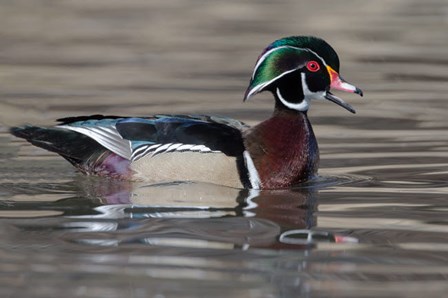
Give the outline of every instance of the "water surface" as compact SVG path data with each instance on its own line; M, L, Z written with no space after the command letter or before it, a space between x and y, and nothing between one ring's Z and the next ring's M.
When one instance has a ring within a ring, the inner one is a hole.
M448 291L448 181L448 123L446 119L447 84L448 8L446 1L298 1L267 2L253 1L69 1L0 1L0 236L0 297L423 297L444 297ZM240 190L205 184L177 183L158 185L136 184L80 175L60 157L31 146L7 134L8 126L29 123L49 125L57 118L71 115L96 114L147 115L157 113L208 113L229 116L254 124L269 116L273 102L267 93L242 104L242 97L257 56L266 45L275 39L292 34L313 34L327 39L340 54L343 77L364 90L365 98L340 94L358 110L355 116L328 102L314 103L309 114L319 142L321 157L320 178L291 190L257 191Z

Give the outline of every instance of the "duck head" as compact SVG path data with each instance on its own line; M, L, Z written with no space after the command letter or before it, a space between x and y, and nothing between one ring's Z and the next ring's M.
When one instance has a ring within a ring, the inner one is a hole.
M356 111L347 103L331 93L330 88L363 95L361 90L342 79L339 73L339 59L334 49L326 42L320 38L309 36L293 36L280 39L269 45L258 58L251 79L249 86L245 92L244 101L256 94L267 90L272 92L276 100L276 107L285 108L305 112L309 109L311 100L318 99L325 99L333 102L353 113Z

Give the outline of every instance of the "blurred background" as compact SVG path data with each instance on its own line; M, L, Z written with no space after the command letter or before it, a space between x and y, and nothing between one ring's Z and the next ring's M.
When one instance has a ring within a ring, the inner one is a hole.
M314 35L324 38L335 48L341 59L341 75L365 91L364 100L349 94L342 94L358 111L360 116L351 115L334 105L326 103L315 104L310 114L312 118L325 116L364 122L360 117L382 117L388 124L395 119L423 119L435 122L444 117L443 102L447 87L446 57L448 17L446 1L381 0L372 2L355 0L333 1L202 1L198 0L150 1L137 0L123 1L106 0L80 1L61 0L5 1L0 2L0 122L9 125L27 122L49 124L57 117L93 113L135 115L146 115L154 113L213 113L232 116L247 120L259 120L269 114L272 108L271 94L258 95L252 102L242 104L242 98L256 60L262 49L274 40L288 35Z
M448 2L444 0L299 0L270 1L240 0L215 1L195 0L0 0L0 238L0 297L325 297L444 297L448 291L447 203L448 133L447 109L448 75ZM354 115L329 102L314 102L308 113L320 146L321 158L320 179L297 189L256 193L208 185L171 184L163 187L134 184L80 175L59 156L31 146L9 135L7 127L26 123L52 125L57 118L76 115L105 114L142 116L163 113L211 114L229 116L254 124L269 116L273 108L272 95L263 92L244 104L242 99L258 55L272 40L291 35L316 35L328 41L340 55L342 77L364 90L364 98L345 93L338 93L358 111Z

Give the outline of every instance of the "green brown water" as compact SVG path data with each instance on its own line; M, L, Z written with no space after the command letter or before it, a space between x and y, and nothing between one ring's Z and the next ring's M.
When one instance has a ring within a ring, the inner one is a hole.
M2 0L0 9L0 297L410 297L448 297L448 181L448 121L446 115L448 84L448 4L445 0L343 1L142 1ZM348 94L339 94L358 110L355 116L329 102L314 103L309 113L321 150L321 178L299 189L276 191L250 192L209 185L181 183L155 186L112 181L80 175L60 157L26 144L6 133L9 126L27 123L50 125L57 117L94 114L148 115L156 113L203 113L230 116L253 124L267 117L273 108L270 96L265 93L244 104L241 100L257 56L266 45L281 36L311 34L325 38L340 54L342 76L364 90L364 99ZM306 239L311 230L314 238Z

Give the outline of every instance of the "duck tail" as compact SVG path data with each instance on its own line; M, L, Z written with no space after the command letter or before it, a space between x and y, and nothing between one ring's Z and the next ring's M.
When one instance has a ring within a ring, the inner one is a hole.
M24 126L22 127L14 127L10 128L10 133L15 136L26 140L30 143L36 146L58 154L67 160L75 166L79 168L94 156L98 156L106 150L105 148L92 139L79 133L61 128L49 128L34 126Z

